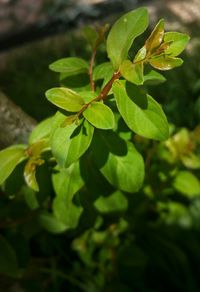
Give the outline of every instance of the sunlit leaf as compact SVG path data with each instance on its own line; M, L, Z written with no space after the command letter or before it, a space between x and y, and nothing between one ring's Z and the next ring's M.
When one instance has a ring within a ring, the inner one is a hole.
M29 187L35 191L39 192L39 188L38 183L36 179L36 168L44 163L44 160L40 159L41 158L34 159L36 158L30 158L26 164L25 166L24 173L24 177L26 182Z
M151 55L155 50L156 49L159 47L162 42L164 34L164 21L162 18L157 24L151 34L147 40L146 39L145 46L147 51L147 55Z
M101 129L110 129L114 128L115 122L114 115L112 111L109 107L104 104L100 102L92 102L90 106L83 112L83 116L95 127Z
M105 62L103 63L102 63L94 68L93 75L93 77L94 81L102 79L103 81L102 87L112 78L114 71L111 63L109 62Z
M115 22L110 31L108 35L107 42L107 48L108 56L112 63L115 70L117 70L124 60L127 58L128 52L135 38L144 32L148 25L148 13L146 8L138 8L124 15Z
M142 62L135 64L134 64L130 61L129 60L125 60L120 67L120 72L125 79L137 85L139 85L143 84L144 80L143 71L143 64Z
M29 137L29 144L32 144L40 140L49 136L51 131L51 128L53 117L51 117L46 119L41 122L34 128Z
M80 73L89 72L89 65L84 59L75 57L70 57L66 58L60 59L50 64L49 68L53 71L63 73L65 73L65 77L78 74Z
M50 141L52 152L58 163L62 167L66 167L68 166L80 158L85 152L88 148L91 142L93 135L94 128L86 121L81 121L80 125L77 125L74 123L63 128L59 126L61 124L65 121L66 117L62 114L57 115L58 124L59 124L55 129L53 133Z
M169 70L174 68L177 67L181 66L183 64L183 60L179 58L164 56L166 55L162 55L150 59L149 62L154 68L161 70Z
M182 53L182 52L185 48L190 38L187 34L176 32L168 32L164 34L164 42L166 42L170 43L170 44L166 50L165 53L171 55L169 56L175 57Z
M145 93L132 84L128 84L126 87L126 82L118 80L114 82L113 86L113 90L116 100L118 109L128 127L137 134L147 138L158 140L164 140L168 138L169 133L169 129L167 120L165 115L160 105L149 95Z
M62 87L57 87L59 88L54 88L47 90L45 94L47 98L50 102L54 104L60 108L70 112L76 112L80 110L84 104L84 100L83 99L79 94L72 90L71 89Z
M0 185L4 182L13 171L17 165L25 159L27 158L27 156L25 152L25 150L27 146L25 145L14 145L0 151Z

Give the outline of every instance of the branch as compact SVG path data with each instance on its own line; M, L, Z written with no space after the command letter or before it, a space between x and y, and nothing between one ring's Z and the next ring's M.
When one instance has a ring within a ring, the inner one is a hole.
M4 148L13 144L27 143L28 137L30 133L33 129L35 126L37 122L23 111L20 107L16 105L2 93L0 91L0 149Z

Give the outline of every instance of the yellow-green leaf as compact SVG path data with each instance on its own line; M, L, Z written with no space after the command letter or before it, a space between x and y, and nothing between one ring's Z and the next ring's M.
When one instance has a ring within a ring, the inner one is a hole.
M45 94L47 98L50 102L63 109L70 112L76 112L80 110L84 104L84 100L79 94L72 90L68 88L60 87L56 88L53 88L48 90Z
M157 24L151 34L147 40L146 39L145 45L147 52L148 55L150 55L159 47L162 42L164 34L164 21L162 18Z
M171 55L169 56L175 57L179 55L185 48L190 38L187 34L176 32L168 32L164 34L164 42L166 42L170 43L170 44L166 50L165 53Z
M0 151L0 185L6 180L13 171L17 165L25 159L27 158L27 156L25 152L25 150L27 146L25 145L14 145Z
M169 70L174 68L177 67L181 66L183 64L183 60L179 58L171 57L163 55L153 58L150 59L149 62L154 68L165 71L165 70Z
M143 64L142 62L135 64L133 63L129 60L125 60L120 67L120 72L125 79L137 85L142 85L144 81L143 70Z
M131 11L124 15L115 22L110 31L107 40L107 52L115 70L117 70L124 60L127 58L128 52L135 38L144 32L148 25L148 12L146 8L139 8Z
M82 73L89 72L89 66L87 62L84 59L75 57L70 57L66 58L60 59L56 61L49 65L49 67L52 71L61 73L65 73L65 77Z
M115 122L114 115L112 111L109 107L104 104L100 102L92 102L88 107L83 113L83 116L95 127L101 129L110 129L114 128Z

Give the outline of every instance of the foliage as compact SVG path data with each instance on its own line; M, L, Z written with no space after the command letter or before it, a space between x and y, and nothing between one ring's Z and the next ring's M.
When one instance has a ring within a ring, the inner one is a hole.
M183 62L178 56L184 49L189 39L187 35L180 32L164 32L164 21L160 20L146 41L133 58L129 58L136 38L144 32L148 25L148 14L146 8L138 8L122 16L111 28L106 39L107 25L95 31L92 27L84 29L84 34L91 47L92 54L89 63L83 59L74 57L63 58L54 62L49 66L52 71L59 73L61 86L52 88L46 91L45 96L58 110L55 115L41 122L30 135L28 145L15 145L0 151L0 181L3 195L0 203L3 233L0 239L0 274L16 279L25 290L29 292L34 281L34 290L47 291L77 291L167 291L172 287L179 291L198 291L198 271L194 271L184 250L189 250L193 262L197 264L200 256L197 245L199 235L190 234L190 227L198 231L200 182L198 178L200 165L200 132L198 127L191 132L184 128L177 131L171 124L170 128L162 106L148 93L149 83L162 83L165 79L157 70L165 71L180 66ZM98 48L105 41L109 60L95 66L95 58ZM181 238L177 226L182 227L181 232L187 239L178 246L175 242ZM195 249L189 249L189 235ZM161 280L157 280L158 274Z

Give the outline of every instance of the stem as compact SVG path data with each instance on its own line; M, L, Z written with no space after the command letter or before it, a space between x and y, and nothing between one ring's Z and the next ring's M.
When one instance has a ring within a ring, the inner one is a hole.
M77 114L77 118L79 118L83 112L87 109L90 104L95 101L105 100L106 99L109 92L111 88L113 83L115 80L120 78L121 77L121 73L118 71L116 71L113 75L109 82L106 84L98 96L90 101L89 103L85 104Z
M95 84L93 78L93 67L96 54L97 50L97 48L96 46L93 50L92 55L90 61L89 75L90 77L90 86L92 91L94 92L95 90Z

